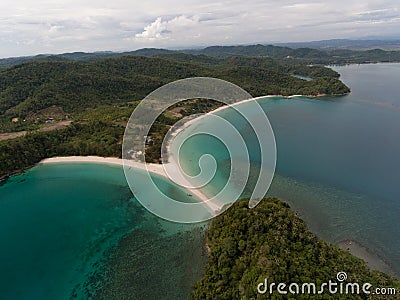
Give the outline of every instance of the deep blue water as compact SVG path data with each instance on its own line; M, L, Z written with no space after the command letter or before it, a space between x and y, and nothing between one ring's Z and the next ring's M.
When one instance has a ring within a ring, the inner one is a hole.
M341 74L343 80L353 91L349 96L315 99L310 99L303 97L288 99L278 97L257 100L267 114L275 133L277 148L277 163L276 174L268 194L285 199L296 209L318 235L332 243L347 239L355 239L386 260L399 275L400 273L400 192L399 186L400 172L400 141L399 137L400 121L400 64L378 64L374 65L353 65L333 68ZM186 156L186 168L198 169L197 161L187 159L200 157L202 153L214 153L221 165L229 159L223 146L207 147L210 137L203 134L184 142L182 156ZM252 161L258 162L256 140L251 137L249 126L242 122L236 112L230 109L218 113L236 126L245 138ZM204 118L200 123L186 130L194 132L213 127L212 120ZM223 186L226 181L226 167L215 179L213 188ZM251 121L257 120L256 112Z

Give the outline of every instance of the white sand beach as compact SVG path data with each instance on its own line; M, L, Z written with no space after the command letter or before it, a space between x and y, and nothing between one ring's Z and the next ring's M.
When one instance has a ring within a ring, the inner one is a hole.
M57 157L49 158L42 160L39 164L66 163L93 163L104 164L117 165L122 167L124 164L122 159L113 157L86 156L71 156L67 157ZM163 177L167 179L171 180L164 169L164 165L160 164L146 164L138 162L132 161L126 161L125 165L127 165L133 168L139 169L144 171L148 171L152 173ZM185 188L189 194L193 195L203 202L209 208L211 212L216 212L222 208L219 206L213 205L213 203L208 202L209 197L197 189L193 189ZM174 177L174 169L178 172L177 168L169 168L168 174ZM176 180L173 180L175 183L187 186L191 184L188 182L176 182Z
M87 156L69 156L67 157L58 157L48 158L43 160L38 164L62 163L92 163L107 164L123 166L123 160L119 158L111 157ZM129 161L129 165L135 168L143 170L147 170L153 173L162 176L166 176L162 164L146 164L138 162Z
M189 120L183 124L182 125L177 132L176 132L172 135L176 135L182 130L183 130L189 126L190 126L197 122L203 118L211 114L214 114L220 111L245 103L258 100L260 99L269 98L279 97L288 98L293 97L291 96L287 97L279 95L266 95L268 96L263 96L247 99L242 100L232 104L222 106L216 109L204 114L202 114L197 117L193 119Z
M125 160L125 164L137 169L144 170L171 180L172 176L174 182L182 186L191 186L191 183L181 176L179 176L179 166L173 155L168 155L168 163L164 164L147 164L130 160ZM64 163L94 163L116 165L121 166L125 165L123 159L112 157L86 156L71 156L67 157L55 157L42 160L39 164ZM182 124L179 129L174 132L172 136L174 137L186 129L206 116L243 103L248 102L267 97L275 97L273 96L264 96L255 98L247 99L228 105L223 106L205 114L203 114ZM215 212L221 209L223 207L209 201L209 197L198 189L185 188L187 192L195 196L200 200L204 202L211 211ZM170 153L170 148L168 144L168 153ZM168 168L168 173L166 172L164 167Z

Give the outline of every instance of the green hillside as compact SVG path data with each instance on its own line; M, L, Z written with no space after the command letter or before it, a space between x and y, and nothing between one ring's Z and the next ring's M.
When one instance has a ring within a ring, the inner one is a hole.
M68 115L101 105L124 105L128 102L139 100L155 89L167 83L178 79L201 76L214 77L226 80L239 85L254 96L273 94L289 95L296 94L301 94L314 96L322 94L343 94L350 91L338 78L339 74L327 68L319 66L310 67L301 64L282 62L266 58L256 58L238 57L219 59L201 55L175 54L159 54L163 57L127 56L98 60L93 62L49 61L35 61L11 67L0 72L0 116L1 132L7 132L21 130L36 120L30 116L51 106L61 107ZM290 75L298 74L312 77L316 80L306 81ZM26 119L26 123L11 123L12 118Z
M380 49L373 49L361 51L336 49L332 50L321 50L309 48L293 48L269 45L250 45L248 46L213 46L202 49L185 51L186 53L197 54L203 54L220 58L236 56L246 56L267 57L282 60L282 59L309 64L320 64L324 65L335 64L365 63L388 62L400 62L400 51L387 51Z
M209 255L208 263L203 278L196 284L192 295L192 299L335 299L376 299L371 295L345 295L324 293L315 295L283 295L278 293L275 286L273 294L257 294L257 286L267 278L270 283L314 283L318 286L330 280L337 282L336 278L337 272L346 272L348 276L346 282L363 284L368 283L372 284L371 292L377 287L394 287L399 289L400 282L393 278L380 272L368 270L364 261L353 256L335 246L318 239L314 234L309 231L304 222L292 211L286 203L274 198L269 198L261 201L256 208L248 209L248 199L238 201L223 214L213 219L207 237L207 244ZM390 299L398 299L392 295Z
M178 56L183 54L200 55L217 58L225 58L235 56L243 56L268 57L273 59L294 61L299 63L327 65L332 64L365 63L378 62L400 62L400 51L376 49L359 50L341 49L341 47L332 47L316 49L309 44L305 43L300 47L294 42L293 47L274 45L260 45L218 46L213 46L200 49L178 50L171 50L152 48L145 48L133 51L120 53L107 51L90 53L80 52L67 53L55 55L41 55L0 59L0 70L7 67L33 61L67 61L92 62L109 58L118 58L124 56L172 56L170 57Z

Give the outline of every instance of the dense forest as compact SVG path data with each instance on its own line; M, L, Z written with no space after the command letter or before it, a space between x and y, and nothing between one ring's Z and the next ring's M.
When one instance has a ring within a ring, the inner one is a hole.
M379 45L391 45L391 41L375 41L375 44L367 41L362 40L349 42L358 45L376 45L375 48L360 50L354 50L346 49L340 41L327 41L320 43L290 43L286 45L261 45L229 46L212 46L201 49L177 50L178 51L153 48L146 48L133 51L119 53L115 52L101 52L89 53L81 52L67 53L55 55L41 55L0 59L0 69L14 65L25 63L32 61L72 61L91 62L108 58L116 58L124 56L154 56L158 57L185 53L212 57L223 58L235 56L243 56L266 57L279 60L286 59L302 63L315 64L338 64L361 63L394 62L400 62L400 51L380 49ZM348 40L344 45L349 44ZM398 41L394 43L397 45Z
M36 61L14 66L0 72L0 121L2 125L2 131L11 130L10 119L16 117L24 119L41 110L54 105L62 107L65 112L70 114L89 107L96 107L100 105L120 105L130 101L139 100L155 89L169 82L179 79L191 77L214 77L226 80L239 85L254 96L273 94L289 95L300 94L314 96L324 94L343 94L350 91L338 78L339 74L327 68L319 66L307 66L302 64L282 62L267 58L234 57L223 59L215 59L210 57L185 54L176 54L165 57L128 56L100 60L93 62L72 62ZM311 77L315 80L307 81L291 76L295 74Z
M149 50L144 49L136 53L149 56L130 55L104 58L105 54L96 54L95 58L88 54L71 54L64 57L52 56L41 56L32 61L21 58L21 64L6 67L0 73L0 134L5 134L26 131L26 136L12 139L0 137L0 178L29 167L47 157L59 155L83 155L120 156L123 131L130 114L139 101L156 88L178 79L201 76L220 78L237 84L254 96L273 94L287 95L300 94L313 96L322 95L345 94L351 90L339 80L339 74L328 68L321 66L310 66L297 62L291 62L264 57L250 57L238 56L222 58L174 52L166 50ZM158 162L163 135L178 119L187 115L195 108L197 113L204 112L216 107L207 102L199 101L180 110L179 115L166 115L156 123L151 132L155 138L147 148L148 161ZM60 128L56 131L44 132L46 123L55 123L67 120L73 124L66 128ZM309 81L292 76L300 74L314 79Z
M278 293L275 286L273 294L257 294L257 286L267 278L270 283L314 283L318 286L330 280L337 282L336 278L337 272L345 272L349 276L345 282L358 283L368 283L372 284L371 293L375 287L389 287L400 288L400 282L393 278L378 271L372 271L367 268L364 261L335 246L318 239L314 234L310 232L303 221L283 201L273 198L268 198L261 201L256 208L248 209L248 198L237 202L225 212L212 220L207 236L207 245L209 256L208 262L204 275L201 280L197 282L190 298L195 299L342 299L383 299L372 295L332 295L328 293L317 295L283 295Z
M121 157L121 146L125 125L134 107L132 106L118 108L110 107L102 107L95 109L89 109L83 113L76 115L81 121L72 123L71 125L63 129L46 132L33 132L19 138L0 141L0 178L5 177L9 175L23 170L32 166L45 158L56 156L91 155Z
M282 59L310 64L321 64L325 65L334 64L366 63L389 62L400 62L400 51L387 51L380 49L373 49L361 51L342 49L321 50L310 48L293 48L268 45L251 45L249 46L214 46L199 50L186 51L189 53L203 54L215 57L246 56L268 57L276 59Z
M0 141L0 178L5 177L13 173L18 172L30 167L45 158L57 156L85 156L89 155L121 157L122 153L121 146L126 123L136 104L136 102L128 105L116 107L112 106L104 106L97 108L90 108L76 115L77 120L67 127L62 129L46 132L33 131L22 137L8 140ZM199 113L208 112L222 105L219 102L203 99L193 99L176 104L162 114L153 125L150 131L153 141L146 146L146 162L160 163L161 146L164 136L170 127L180 119L194 112Z

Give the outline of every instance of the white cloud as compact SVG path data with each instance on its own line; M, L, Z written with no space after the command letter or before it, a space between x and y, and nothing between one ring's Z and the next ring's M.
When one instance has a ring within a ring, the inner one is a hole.
M161 17L159 17L152 23L144 28L144 31L135 35L136 38L141 39L147 39L152 40L157 38L161 38L161 34L165 31L167 27L165 22L162 21Z
M361 0L250 0L246 1L240 0L171 0L167 1L157 0L138 1L114 0L71 0L67 1L55 0L1 0L0 5L0 57L42 53L56 53L74 51L117 50L131 50L143 47L159 47L178 48L224 44L270 43L274 42L297 41L337 38L360 38L373 36L400 36L400 4L398 0L365 1Z
M167 21L163 21L161 17L159 17L153 22L149 25L146 26L142 32L135 35L135 39L143 40L149 40L151 41L156 39L167 38L168 34L173 34L189 28L194 26L199 23L199 19L196 15L190 18L182 15L173 18L173 19Z

